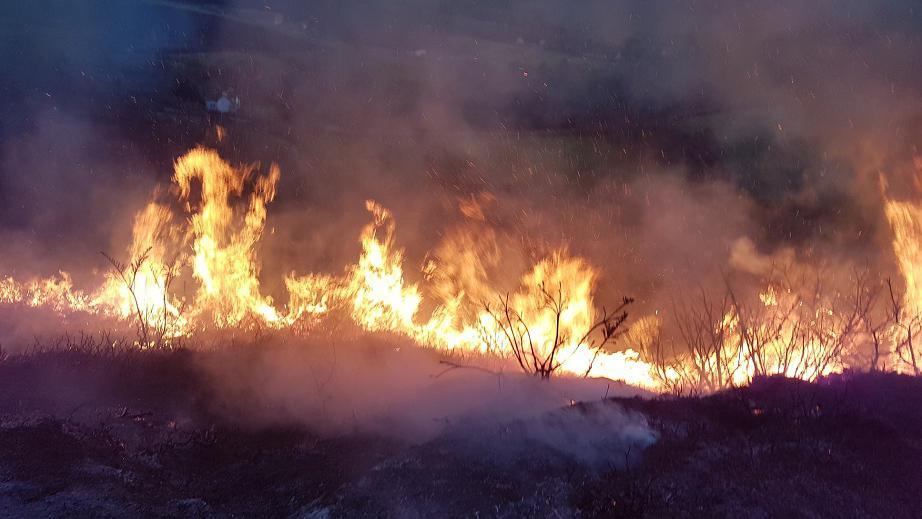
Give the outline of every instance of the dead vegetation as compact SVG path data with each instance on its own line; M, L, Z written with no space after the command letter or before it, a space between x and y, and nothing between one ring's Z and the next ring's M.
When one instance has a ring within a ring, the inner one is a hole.
M605 346L619 337L624 331L624 326L628 316L626 309L634 300L625 297L620 304L612 310L603 309L595 321L584 331L574 331L564 323L564 314L571 301L559 282L554 289L542 284L537 287L538 297L534 308L527 309L540 314L550 314L553 327L549 334L537 335L530 327L530 320L523 314L524 310L514 304L509 294L498 297L494 303L484 303L484 309L495 324L498 332L481 329L481 337L490 351L508 351L523 372L548 380L572 355L583 349L588 350L593 356L583 376L588 376L596 359ZM564 348L569 349L567 353L561 352Z
M120 281L125 291L129 294L134 310L137 341L142 348L175 348L181 346L180 324L182 317L183 309L174 307L170 302L171 287L180 269L180 262L176 257L167 265L160 267L150 260L153 247L149 247L138 255L123 263L102 251L101 253L111 265L111 270L116 279ZM139 277L145 269L150 276L145 278L160 285L156 287L161 294L161 300L154 305L142 304L139 294Z
M908 367L914 375L920 375L920 361L917 350L917 341L919 333L922 332L922 314L907 307L903 300L902 294L898 294L891 281L888 277L886 284L888 298L885 303L886 307L883 318L878 325L884 332L889 334L891 341L894 345L893 350L902 365Z
M873 282L867 271L855 270L848 278L847 287L843 289L832 282L824 269L796 270L775 265L763 277L761 291L742 292L726 277L722 289L710 290L701 287L692 295L675 298L669 325L672 333L658 333L643 339L641 345L663 387L674 394L702 394L745 384L757 377L780 375L805 380L813 380L851 365L856 352L870 352L870 365L876 368L880 364L894 319L883 317L878 307L880 284Z

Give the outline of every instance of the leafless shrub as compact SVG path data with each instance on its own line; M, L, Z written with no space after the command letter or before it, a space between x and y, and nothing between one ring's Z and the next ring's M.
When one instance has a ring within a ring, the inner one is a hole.
M639 345L644 353L644 357L651 363L653 376L664 393L675 395L695 394L699 392L699 386L697 382L698 374L690 364L686 363L686 350L679 351L675 342L670 337L657 333L644 341Z
M919 334L922 329L922 316L908 308L904 302L903 297L894 287L889 277L886 281L889 298L887 320L892 326L894 350L900 363L910 368L915 375L922 375L919 356L916 343Z
M874 372L881 370L881 363L886 361L890 354L891 332L894 322L890 311L889 300L881 297L882 287L879 282L873 285L869 285L868 290L863 302L859 307L860 328L864 335L869 347L867 366L868 371ZM884 311L878 310L883 302Z
M847 289L839 290L829 280L833 278L822 268L792 270L789 266L773 266L761 280L762 292L742 293L727 279L723 293L706 292L703 288L691 297L673 303L674 337L662 335L649 340L643 348L661 385L669 392L683 394L717 391L760 376L780 375L811 380L843 365L846 357L858 343L859 332L868 327L883 341L883 324L874 321L872 316L876 293L865 270L856 270L849 276Z
M684 383L691 382L695 392L716 390L731 385L734 375L740 368L739 359L742 353L742 337L737 333L728 317L731 309L732 293L728 290L718 298L712 297L701 287L695 301L686 301L673 304L676 328L688 352L686 360L687 366L679 372Z
M810 379L828 372L830 368L842 365L845 356L850 348L854 346L861 322L861 317L867 310L871 293L867 285L867 272L855 270L850 277L848 286L842 291L824 286L822 271L816 272L810 285L811 289L800 308L802 313L798 317L807 337L799 352L787 352L783 360L785 369L792 367L792 361L797 361L792 376ZM793 356L800 353L800 360Z
M742 359L755 376L764 376L772 373L777 369L787 367L794 354L803 346L801 323L796 314L800 303L799 297L791 288L794 284L788 271L773 264L762 283L767 286L767 292L758 294L758 298L741 299L730 282L726 281L727 290L730 296L735 324L741 346Z
M548 289L544 283L538 287L540 299L537 310L550 313L554 319L553 338L543 339L535 336L530 328L530 324L520 311L513 306L510 294L498 298L495 304L485 303L484 308L497 327L497 331L481 330L481 337L492 351L501 351L505 345L522 370L547 380L570 356L561 358L561 347L572 345L571 355L581 348L586 348L594 353L585 373L587 377L602 348L620 334L627 319L626 307L634 301L630 298L624 298L619 306L610 311L603 308L601 315L581 337L572 337L562 322L563 313L569 302L559 282L555 290Z
M750 300L748 306L734 295L734 308L739 318L740 335L747 347L748 361L754 376L781 374L794 378L813 379L840 365L849 347L853 345L860 327L862 314L867 311L869 295L866 271L854 271L848 281L848 288L840 291L829 281L831 277L823 266L791 273L787 268L773 269L772 275L765 280L770 292L759 295L761 305Z
M173 308L169 300L170 288L179 271L177 258L159 269L153 263L149 263L152 247L148 247L141 254L124 264L104 252L100 252L109 262L115 276L121 281L131 297L136 317L136 331L139 344L145 347L161 348L178 346L179 338L178 330L183 308ZM162 300L159 307L146 307L142 305L137 291L137 281L145 265L149 270L152 279L163 285L159 287L162 294Z

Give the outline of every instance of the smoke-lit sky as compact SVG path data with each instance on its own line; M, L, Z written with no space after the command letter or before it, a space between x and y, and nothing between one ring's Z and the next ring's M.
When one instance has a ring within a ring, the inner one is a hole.
M913 196L911 159L916 151L922 85L919 10L912 2L819 1L815 2L415 1L308 2L64 1L14 2L0 17L0 56L4 65L0 95L0 268L28 273L101 268L98 250L121 250L127 242L132 214L148 199L155 184L168 181L173 159L196 144L216 145L213 126L219 122L229 130L220 152L236 162L278 162L283 172L280 194L271 208L265 258L267 272L337 268L356 253L355 233L367 218L361 201L374 197L395 212L400 242L417 265L457 217L450 200L486 191L496 197L488 221L529 243L565 244L610 269L608 281L638 293L677 272L722 267L734 242L747 236L764 255L783 247L830 249L857 258L886 250L878 173L887 174L892 197ZM203 106L224 91L241 99L241 111L218 121Z

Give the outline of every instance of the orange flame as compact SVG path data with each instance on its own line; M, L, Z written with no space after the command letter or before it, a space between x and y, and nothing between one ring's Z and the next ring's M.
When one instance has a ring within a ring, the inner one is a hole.
M557 356L560 372L610 378L653 389L682 376L676 369L657 372L635 349L660 330L658 317L647 317L638 331L621 342L621 352L595 348L589 335L599 315L594 298L599 272L585 260L560 249L535 262L509 294L497 294L490 272L500 263L501 251L480 204L491 200L487 195L460 204L463 212L480 231L460 230L449 234L424 265L421 286L406 279L404 252L397 244L395 220L385 208L373 201L365 202L372 219L360 232L361 255L339 275L313 274L286 276L287 306L278 306L261 290L258 248L267 221L267 206L275 197L281 172L274 164L263 174L254 166L232 166L212 150L197 147L176 161L173 182L186 214L180 219L169 205L151 202L136 215L128 255L135 262L107 275L101 287L90 295L75 289L68 274L22 283L11 278L0 278L0 302L50 307L60 312L91 312L128 320L138 319L170 338L189 336L210 328L237 328L252 322L271 328L309 330L339 309L362 331L399 334L421 345L441 350L509 358L515 353L515 345L490 305L502 297L533 345L533 357ZM730 366L733 383L743 383L762 371L810 379L840 368L832 362L811 370L808 360L821 354L821 345L805 342L799 353L804 361L793 361L782 356L781 340L797 331L784 327L760 359L742 333L739 315L730 312L714 325L729 329L738 345L731 358L694 358L705 365L720 362ZM922 301L922 293L912 269L921 262L922 212L913 206L887 205L890 223L911 238L896 238L895 245L914 301ZM770 287L761 296L766 312L782 311L792 305L791 295ZM171 280L184 273L195 281L195 289L188 301L171 292Z

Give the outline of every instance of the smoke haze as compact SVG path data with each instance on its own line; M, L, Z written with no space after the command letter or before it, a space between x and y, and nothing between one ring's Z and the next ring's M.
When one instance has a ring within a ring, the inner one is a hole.
M720 286L726 276L755 277L770 258L809 262L816 258L896 272L881 197L913 198L920 81L918 12L911 2L669 2L509 2L367 1L343 5L338 2L121 2L93 1L88 9L55 0L7 8L0 54L10 72L2 88L5 116L0 125L0 268L19 276L73 272L75 283L89 285L108 267L98 251L124 255L134 213L171 174L173 159L197 144L213 146L232 162L279 163L282 179L259 246L262 289L284 304L286 273L338 272L358 254L357 232L368 219L363 200L374 199L394 212L399 246L406 248L408 281L422 281L422 266L467 228L495 234L498 260L491 266L496 291L511 290L529 264L563 246L602 269L597 301L611 305L626 294L637 298L636 317L669 311L676 298L701 286ZM229 117L206 112L204 102L224 94L240 99L240 112ZM215 126L226 128L226 139L217 140Z

